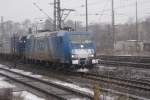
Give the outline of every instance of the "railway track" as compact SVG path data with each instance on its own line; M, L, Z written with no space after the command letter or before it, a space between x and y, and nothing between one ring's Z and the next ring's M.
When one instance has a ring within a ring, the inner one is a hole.
M99 60L99 64L106 65L110 65L121 66L125 66L132 67L141 68L150 69L150 63L142 63L130 62L122 61L118 61L104 60Z
M146 56L114 56L104 55L100 55L96 57L99 59L100 59L99 62L99 64L106 65L110 65L121 66L125 66L132 67L141 68L150 69L150 64L149 60L150 62L150 57Z
M150 62L150 57L148 56L116 56L102 55L98 55L97 58L103 60L114 61L127 62L141 63L150 63L149 60Z
M128 89L128 93L131 94L129 97L137 100L144 100L140 98L143 97L150 98L149 93L150 95L150 83L148 82L147 82L136 80L123 79L118 77L114 77L110 76L100 75L88 73L77 73L81 75L78 76L82 76L84 78L99 82L100 82L100 86L102 81L104 83L110 84L110 87L112 84L112 88L114 84L115 85L121 89L125 90L124 92L126 93L126 89L127 91Z
M57 100L69 100L77 98L82 99L90 100L93 99L93 95L89 94L90 93L85 93L81 91L68 87L54 83L50 81L37 78L27 75L16 72L9 69L8 68L0 67L0 75L5 77L13 81L14 82L16 82L23 85L24 86L37 91L43 94L47 97L52 97L56 99Z
M76 75L82 78L89 79L89 80L98 81L100 84L100 86L102 81L102 85L104 83L108 84L115 85L119 87L120 89L124 89L126 91L124 92L125 91L120 92L124 94L120 94L123 95L128 95L131 99L132 98L135 100L143 100L142 98L144 97L146 98L150 98L149 93L150 95L150 83L148 82L146 82L142 81L142 82L138 80L134 80L124 79L117 77L107 76L94 74L88 73L74 73L70 72L72 73L68 72L73 76L77 76ZM91 100L92 96L90 95L87 95L91 97L89 97ZM149 100L147 99L143 99L145 100ZM132 95L129 95L127 94L131 94ZM116 94L118 94L117 92ZM84 97L86 97L85 95ZM127 92L128 90L128 93Z

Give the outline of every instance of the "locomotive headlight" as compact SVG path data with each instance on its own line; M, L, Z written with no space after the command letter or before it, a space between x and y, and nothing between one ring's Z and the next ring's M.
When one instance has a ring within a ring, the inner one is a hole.
M79 46L82 48L85 46L83 45Z
M91 56L90 54L90 57L94 57L93 53Z
M72 55L72 58L76 57L74 56L76 55Z

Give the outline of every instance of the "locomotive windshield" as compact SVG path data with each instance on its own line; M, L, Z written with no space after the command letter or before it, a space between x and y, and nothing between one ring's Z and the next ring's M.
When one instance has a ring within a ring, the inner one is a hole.
M92 41L90 35L84 34L85 35L81 34L83 35L79 34L74 34L76 35L71 35L70 39L72 43L91 43Z

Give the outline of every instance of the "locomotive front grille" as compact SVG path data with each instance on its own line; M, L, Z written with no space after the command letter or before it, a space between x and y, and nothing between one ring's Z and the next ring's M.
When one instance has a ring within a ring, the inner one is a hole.
M85 58L81 58L80 61L81 66L82 65L86 64L86 62L87 62Z

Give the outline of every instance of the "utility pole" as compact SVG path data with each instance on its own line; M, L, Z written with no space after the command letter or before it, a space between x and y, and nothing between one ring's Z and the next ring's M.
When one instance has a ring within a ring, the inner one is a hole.
M114 9L114 0L112 0L112 29L113 41L113 48L115 48L115 22Z
M60 0L54 0L54 30L57 31L55 30L60 30L61 28L61 20L62 22L61 17L61 13Z
M61 30L62 29L62 25L66 19L72 11L75 11L74 9L66 9L65 7L64 9L61 9L61 6L60 5L61 5L61 3L60 0L54 0L54 29L56 31L56 30ZM64 12L66 12L67 11L68 13L65 14ZM65 17L63 18L63 17ZM65 15L65 16L64 16Z
M137 0L136 1L136 50L138 53L138 45L139 37L138 24L138 10L137 5L138 7L137 3Z
M85 6L86 10L86 31L88 31L88 1L86 0L86 8Z
M57 0L57 13L58 25L58 29L61 29L61 11L60 4L60 0Z
M74 31L77 31L77 22L76 20L74 24L75 24L74 28Z
M5 35L4 22L4 18L5 17L1 16L1 33L2 31L1 35L1 39L3 39Z
M4 19L2 15L1 18L1 31L3 35L4 33L4 24L3 26L4 22Z
M53 19L54 26L54 30L55 32L57 27L56 24L56 0L54 0L54 19L53 17L54 21Z
M58 31L58 30L61 30L64 23L64 22L71 12L73 11L76 11L74 9L66 9L65 7L64 9L61 9L61 3L60 0L54 0L54 13L53 14L54 14L54 31ZM68 13L65 13L65 12L68 12ZM65 16L64 16L65 15ZM64 18L63 18L64 17Z

